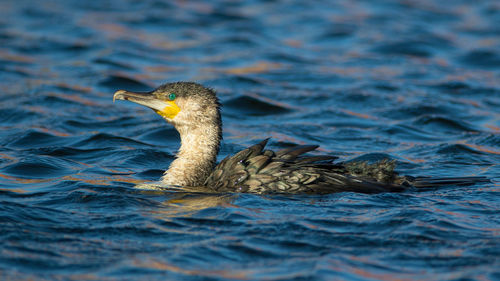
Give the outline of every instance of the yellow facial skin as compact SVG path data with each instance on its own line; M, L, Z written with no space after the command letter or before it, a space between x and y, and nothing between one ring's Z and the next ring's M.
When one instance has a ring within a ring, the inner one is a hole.
M174 101L164 101L169 105L160 110L155 110L156 113L165 118L172 120L180 111L180 109Z

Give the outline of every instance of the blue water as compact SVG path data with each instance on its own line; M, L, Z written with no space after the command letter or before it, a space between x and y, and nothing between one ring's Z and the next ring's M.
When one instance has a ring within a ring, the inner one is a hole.
M0 10L0 280L500 280L500 6L498 1L427 0L411 1L295 1L291 0L259 1L122 1L54 1L2 0ZM227 194L215 195L134 190L135 183L157 180L173 158L179 144L178 133L149 109L127 102L112 103L112 95L117 89L148 90L166 81L196 81L216 89L223 104L224 139L219 159L270 136L270 148L277 149L296 144L319 144L321 152L339 156L341 160L396 158L399 172L415 176L487 176L493 181L472 186L451 186L437 190L373 195L341 193L322 196Z

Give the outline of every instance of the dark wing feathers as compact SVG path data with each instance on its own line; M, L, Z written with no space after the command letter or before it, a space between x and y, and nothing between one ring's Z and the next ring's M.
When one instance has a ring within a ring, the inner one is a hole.
M216 191L246 191L244 190L236 190L240 184L248 178L249 172L247 169L247 161L259 156L270 157L261 154L269 139L265 139L259 143L252 146L237 153L233 157L228 156L219 163L214 170L206 180L204 185L208 186ZM255 159L252 166L255 170L259 163L255 162L260 159Z
M228 164L231 165L237 162L243 161L244 160L248 160L248 159L261 154L263 149L267 143L269 139L265 139L259 143L252 146L239 152L232 157L228 160Z
M344 191L352 191L370 193L388 191L393 191L396 187L389 185L367 180L360 180L345 174L346 170L342 165L330 163L338 157L328 156L301 156L306 153L317 149L318 145L301 145L281 150L275 153L270 150L264 150L269 138L239 152L231 157L227 157L218 164L212 173L207 179L205 184L216 191L223 192L281 193L328 193Z
M372 164L364 162L332 163L338 157L328 156L302 156L306 153L314 150L319 146L313 145L302 145L281 150L276 153L270 150L264 150L269 138L240 152L231 157L227 157L218 164L210 176L206 179L205 185L217 192L283 193L313 193L311 194L342 192L347 191L365 193L400 192L411 186L418 187L434 187L452 184L457 185L471 184L489 180L482 177L443 178L432 178L420 177L416 178L400 176L394 172L395 162L385 160Z
M263 168L271 161L271 157L264 155L258 155L248 159L246 162L247 166L246 167L249 174L256 174Z
M296 163L301 163L305 164L306 163L325 162L325 161L329 163L334 160L338 159L339 158L334 156L330 156L324 155L326 156L318 156L302 157L296 160Z
M319 147L318 145L300 145L298 146L297 146L281 150L276 153L276 157L281 159L288 160L293 160L295 159L302 154L312 151Z

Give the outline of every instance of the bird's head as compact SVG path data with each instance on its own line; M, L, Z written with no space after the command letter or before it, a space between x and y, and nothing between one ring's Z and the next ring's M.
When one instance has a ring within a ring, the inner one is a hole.
M191 82L176 82L162 85L150 92L132 92L124 90L119 90L114 93L113 100L126 100L149 107L166 120L177 128L183 128L190 129L212 123L220 124L220 114L219 109L220 105L214 91L199 84Z

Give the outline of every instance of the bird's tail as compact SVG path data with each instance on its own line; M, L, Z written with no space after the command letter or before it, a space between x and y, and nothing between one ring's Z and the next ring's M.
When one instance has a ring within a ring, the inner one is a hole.
M410 180L411 184L412 185L417 188L432 188L452 185L457 186L465 186L472 185L480 183L491 183L491 180L486 177L482 176L472 176L470 177L446 177L442 178L424 177L416 177Z

